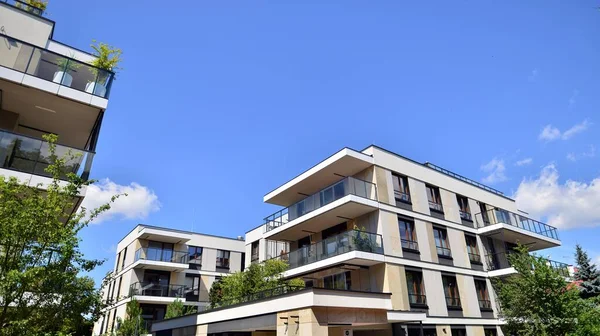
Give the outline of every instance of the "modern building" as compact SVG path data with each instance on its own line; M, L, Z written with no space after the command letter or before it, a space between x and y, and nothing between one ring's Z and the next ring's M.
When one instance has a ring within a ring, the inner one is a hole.
M45 187L51 180L45 169L49 163L48 143L41 138L45 133L58 135L56 154L60 156L70 153L78 156L67 162L67 169L85 178L89 176L114 74L108 71L94 67L88 64L95 59L93 55L62 43L54 39L55 22L46 17L44 11L17 0L2 0L0 7L0 175L17 178L28 185ZM73 210L77 208L85 196L86 190L82 190Z
M118 319L126 318L126 303L134 298L140 303L145 329L150 330L153 322L163 320L167 305L176 300L180 300L186 305L195 307L199 311L203 311L209 303L208 294L213 282L223 276L242 270L245 263L244 253L245 245L242 236L236 239L202 234L145 225L138 225L118 243L115 265L111 280L103 294L105 302L113 303L105 311L104 317L95 323L92 335L101 335L110 333L118 328Z
M490 281L493 277L505 277L515 272L506 257L519 242L536 251L561 245L556 228L532 219L517 207L514 200L499 191L429 163L420 163L376 146L370 146L361 151L344 148L264 196L265 202L282 206L281 210L265 218L262 224L246 233L246 266L272 258L284 259L290 268L282 275L286 278L302 278L307 286L303 289L283 288L266 292L236 304L153 324L152 332L157 336L218 335L254 336L337 335L398 335L478 336L501 335L498 305ZM549 261L565 272L568 265Z

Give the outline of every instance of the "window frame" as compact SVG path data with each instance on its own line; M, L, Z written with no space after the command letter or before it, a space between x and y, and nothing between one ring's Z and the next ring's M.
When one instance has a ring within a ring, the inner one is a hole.
M459 213L462 220L464 220L472 222L472 215L469 204L469 200L468 197L457 194L456 196L458 205Z
M251 263L258 262L259 260L259 252L260 248L259 241L254 241L256 242L252 242L251 247Z
M408 183L408 177L397 173L392 173L392 176L394 197L397 202L412 204L411 202L410 189Z
M401 243L402 249L406 250L419 252L419 248L415 229L415 225L414 221L406 219L402 217L398 217L398 225ZM402 231L404 227L405 234L403 237ZM410 238L408 235L406 234L410 234Z
M487 281L483 279L474 279L474 283L476 291L477 298L479 303L479 307L481 311L493 311L491 304L488 287L487 285Z
M411 307L422 308L428 308L427 304L427 300L423 278L422 271L418 270L409 269L405 269L405 274L407 286L407 290L409 298L409 304ZM416 300L411 300L411 296L416 297ZM420 281L415 282L416 279ZM410 278L412 281L409 280L409 274Z
M425 186L430 210L440 213L444 214L443 208L443 204L441 198L440 188L429 184L426 184Z
M468 256L471 263L473 263L481 265L483 264L482 262L481 255L479 252L477 240L476 236L471 235L467 234L464 234L465 238L465 242ZM470 239L474 244L475 245L471 245L469 242Z
M217 249L216 264L216 268L229 269L230 265L231 251L227 250L225 250ZM219 252L223 252L223 256L219 257ZM225 258L225 252L227 256ZM226 260L226 266L225 264L224 266L225 262Z
M447 229L435 226L432 227L433 230L434 240L436 246L436 250L438 257L440 257L448 259L452 259L452 254L448 239ZM438 241L439 241L442 246L438 245ZM437 237L435 236L438 232Z
M452 275L442 274L442 280L445 296L447 308L451 310L462 310L462 306L459 289L457 283L456 276Z

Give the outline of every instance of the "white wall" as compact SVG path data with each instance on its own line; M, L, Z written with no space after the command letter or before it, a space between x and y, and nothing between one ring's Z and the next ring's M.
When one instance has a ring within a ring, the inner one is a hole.
M8 4L0 2L0 23L4 28L6 36L7 35L15 38L43 48L45 47L53 28L53 24L49 21L32 14L27 13Z

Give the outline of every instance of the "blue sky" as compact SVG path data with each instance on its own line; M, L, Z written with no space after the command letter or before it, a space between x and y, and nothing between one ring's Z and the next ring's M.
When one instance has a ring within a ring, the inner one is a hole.
M600 256L597 239L600 234L600 183L587 185L600 176L599 159L595 149L599 145L600 15L597 1L441 1L437 2L359 1L192 1L184 2L64 1L52 0L47 11L56 22L55 39L86 50L92 38L123 48L124 68L113 87L91 176L104 180L88 202L100 199L112 191L129 190L130 197L101 222L84 230L82 248L90 257L108 258L107 264L93 273L97 280L114 265L114 246L137 222L228 236L242 235L278 207L262 203L261 196L344 146L361 149L373 143L419 161L429 161L473 179L484 181L510 195L518 193L525 210L562 225L561 237L565 247L548 251L557 261L570 261L574 244L579 241L595 258Z

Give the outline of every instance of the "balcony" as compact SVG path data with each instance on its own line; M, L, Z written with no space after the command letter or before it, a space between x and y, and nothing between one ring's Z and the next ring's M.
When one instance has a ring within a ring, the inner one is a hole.
M382 239L381 235L355 230L351 230L310 245L278 256L271 259L285 260L289 265L289 270L324 260L353 251L383 254ZM368 260L353 261L352 264L363 265L370 265L378 262L373 262Z
M38 139L2 130L0 130L0 168L17 172L47 177L52 177L45 170L52 161L49 149L49 143L43 140ZM89 175L93 159L95 153L62 145L56 145L55 155L59 158L63 157L67 158L61 179L66 180L67 178L66 173L74 173L87 180ZM15 174L16 177L23 178L19 174ZM85 165L81 164L85 161Z
M14 6L15 7L32 14L35 15L39 16L43 16L44 14L44 9L34 6L22 1L16 0L4 0L4 2Z
M561 245L556 228L541 222L501 209L497 208L481 213L475 214L477 228L480 234L488 236L493 236L497 239L501 239L508 242L515 243L519 242L524 245L528 245L530 250L535 250L557 246ZM501 237L497 236L501 233Z
M183 301L185 301L185 285L166 285L148 282L136 282L131 285L129 291L129 296L131 297L135 296L137 301L143 303L169 302L175 300L166 300L163 298L178 298Z
M136 250L134 258L134 268L161 270L170 271L182 271L189 268L188 262L189 260L189 255L187 251L176 251L168 249L142 247Z
M341 223L340 218L354 218L377 209L378 207L375 184L351 177L347 177L294 204L275 213L265 218L265 232L271 236L287 230L296 229L284 234L270 239L285 240L295 240L301 236L307 231L318 232L328 227ZM293 227L298 223L303 223L301 230Z
M43 90L88 103L92 103L87 95L108 99L114 76L113 72L98 68L86 63L33 45L0 33L0 39L4 41L0 45L0 66L25 74L25 77L0 68L0 77L29 86L39 88ZM41 84L38 79L44 80ZM70 93L69 89L76 90Z
M489 275L492 276L504 276L512 274L516 274L516 270L511 266L509 259L510 252L501 252L493 254L489 254L486 256ZM570 277L569 271L568 264L547 259L544 258L546 264L557 270L557 272L566 278Z

